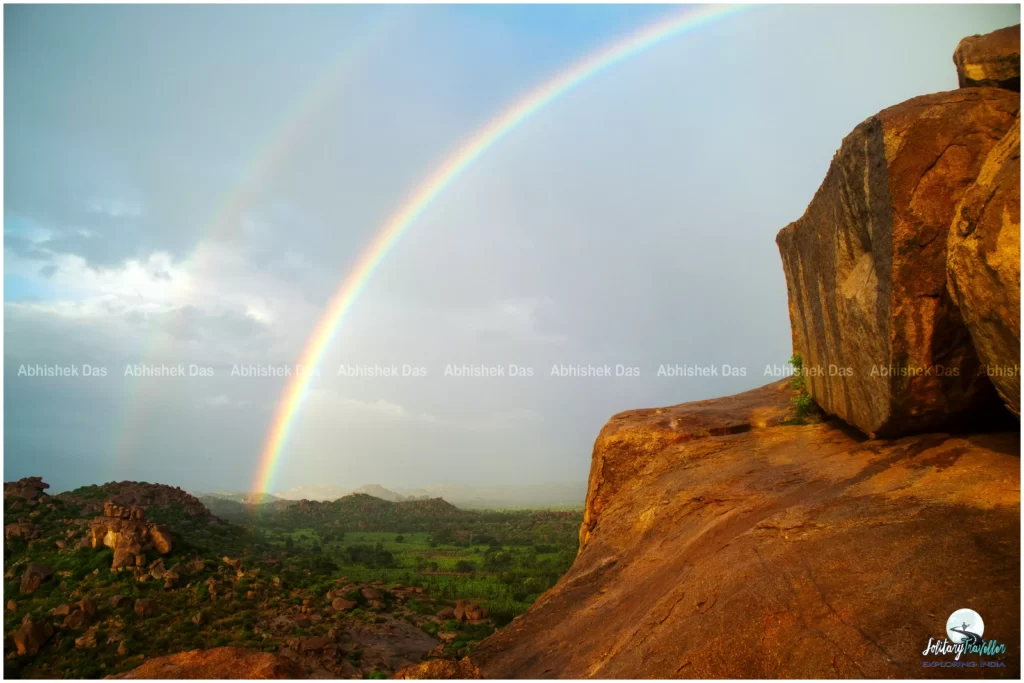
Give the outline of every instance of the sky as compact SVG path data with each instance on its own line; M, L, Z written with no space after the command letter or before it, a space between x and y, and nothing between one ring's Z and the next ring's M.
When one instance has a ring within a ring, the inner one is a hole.
M243 490L251 485L286 378L240 376L241 368L292 368L334 291L390 213L464 139L523 95L595 51L681 9L669 6L50 6L7 5L4 13L4 479L41 474L56 490L123 479L166 483L192 490ZM1019 23L1019 6L774 6L751 9L657 45L586 81L507 134L436 199L380 265L332 340L286 442L273 491L312 485L417 487L445 484L526 487L587 480L594 437L616 412L726 395L767 384L766 368L784 368L791 351L785 282L773 237L807 207L844 135L877 111L918 95L957 88L952 52L961 37ZM400 377L339 377L340 366L418 368ZM609 366L612 377L552 377L553 366ZM505 377L457 377L447 366L504 367ZM716 368L715 377L672 377L659 366ZM180 366L186 377L135 377L134 369ZM55 368L78 370L77 377L31 376Z

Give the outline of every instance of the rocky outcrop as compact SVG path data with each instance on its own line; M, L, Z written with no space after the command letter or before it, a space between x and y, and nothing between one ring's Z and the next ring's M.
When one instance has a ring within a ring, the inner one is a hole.
M1019 110L1019 95L1001 88L972 88L915 98L883 111L860 124L842 143L822 184L802 217L779 232L777 240L787 279L794 348L802 357L809 393L823 409L872 436L889 437L965 425L991 413L998 400L990 383L979 371L980 365L957 306L951 301L946 284L947 239L956 206L977 176L988 152L1010 128Z
M1007 644L1006 655L987 657L1006 665L987 674L1018 678L1020 623L1020 433L1005 433L960 437L934 433L889 441L867 440L838 421L800 426L778 424L791 396L780 383L732 397L617 415L603 429L595 444L580 554L569 572L522 616L475 648L470 657L485 678L919 677L949 675L950 669L922 668L922 653L931 638L944 638L946 621L953 611L967 605L984 616L984 637Z
M197 650L151 659L131 671L109 677L119 679L306 679L306 672L296 662L276 654L231 647L222 647L208 650Z
M443 659L428 660L402 670L392 676L393 679L432 680L439 680L456 679L463 680L480 679L481 675L479 670L468 657L459 660Z
M1020 24L982 35L976 35L963 39L956 48L953 59L956 66L960 88L986 86L1006 88L1020 93Z
M967 190L956 211L948 239L948 288L970 333L973 345L982 363L982 370L992 383L1009 409L1020 416L1020 264L1021 260L1020 241L1020 118L1019 114L1012 129L989 153L974 184Z
M43 482L41 477L27 477L17 481L4 483L4 499L15 498L34 504L44 495L45 489L49 488L49 484Z
M108 500L104 505L104 515L94 519L90 526L91 544L93 548L104 546L115 550L111 569L118 570L146 566L146 551L152 550L164 555L171 552L173 544L169 527L146 521L143 508L133 505L122 505Z

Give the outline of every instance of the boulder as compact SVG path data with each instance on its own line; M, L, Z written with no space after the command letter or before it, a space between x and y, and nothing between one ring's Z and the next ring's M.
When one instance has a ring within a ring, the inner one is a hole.
M913 98L867 119L843 140L824 180L802 217L779 232L777 241L786 274L794 351L801 355L808 391L821 408L872 436L893 436L964 426L991 414L999 399L989 381L979 374L980 365L959 311L946 290L946 244L954 211L996 141L1011 128L1019 107L1019 95L997 88L971 88Z
M954 436L940 433L870 441L835 420L802 426L774 424L774 417L785 413L790 395L782 382L739 395L659 409L631 411L613 417L595 441L580 552L569 571L524 614L473 648L472 661L484 678L691 678L922 678L922 661L953 661L953 656L922 655L930 640L946 639L946 621L955 610L968 605L984 618L984 637L1006 645L1005 652L983 657L1000 678L1020 676L1020 431ZM950 669L924 669L924 677L964 674Z
M52 576L52 571L46 565L40 564L30 564L26 569L20 584L20 592L23 594L30 594L35 592L41 585L43 581Z
M96 638L98 627L96 626L92 626L81 636L74 641L75 647L77 649L92 649L97 646L97 642Z
M88 598L84 598L77 603L78 608L84 612L88 617L94 616L96 612L96 607L94 602Z
M162 580L167 572L162 558L159 558L148 566L148 570L150 575L155 579Z
M38 538L38 526L32 523L26 522L18 522L9 524L4 527L5 539L10 540L15 538L30 541Z
M131 598L129 596L121 595L116 595L111 598L111 604L115 610L119 609L124 605L131 601Z
M307 675L304 667L294 660L275 654L232 647L223 647L207 650L197 650L149 659L134 669L110 677L118 679L306 679Z
M383 596L381 592L373 588L364 588L360 591L363 597L369 600L379 600L383 598Z
M37 622L33 621L30 614L26 614L21 623L20 627L11 635L18 655L33 655L42 647L53 634L53 628L51 624L44 622Z
M354 609L358 606L357 602L351 600L347 600L343 598L335 598L331 603L332 607L337 611L348 611Z
M57 606L52 612L53 616L66 616L71 613L72 607L70 604L65 603Z
M157 607L155 602L151 599L137 599L134 604L134 612L141 618L147 618L153 616L156 612Z
M6 603L6 607L8 611L16 611L18 607L16 600L11 599Z
M1020 92L1020 24L982 35L976 35L962 39L954 52L953 60L956 66L960 88L987 86L998 87Z
M155 524L150 529L150 536L154 549L159 553L163 555L170 553L173 548L173 542L170 529L167 525Z
M1020 118L1019 114L1012 129L989 153L974 184L967 190L957 208L949 233L947 266L949 291L966 325L985 374L993 384L1006 405L1015 415L1020 416L1020 264L1021 260L1020 241Z
M63 622L63 627L76 630L84 627L87 622L88 615L83 611L76 607L72 607L66 615Z

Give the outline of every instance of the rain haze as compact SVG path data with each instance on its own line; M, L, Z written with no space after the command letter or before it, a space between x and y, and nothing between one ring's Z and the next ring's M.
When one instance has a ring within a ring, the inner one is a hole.
M288 378L262 376L261 368L294 367L331 298L389 216L461 142L522 97L587 56L681 10L664 6L5 6L4 311L4 480L41 474L56 491L113 480L155 481L202 492L251 488ZM911 97L958 87L950 56L961 37L1019 23L1019 6L774 6L743 11L673 37L588 78L512 128L439 194L380 263L337 328L289 428L270 490L377 483L402 490L464 486L485 491L563 488L582 502L594 438L615 412L732 394L770 382L792 353L785 282L774 236L804 212L843 137L870 114ZM186 377L137 377L137 368L181 365ZM714 376L667 376L662 368L717 368ZM479 367L505 369L500 377L456 376ZM611 377L559 376L583 370L608 366ZM78 377L44 377L52 367L78 368ZM366 369L393 367L398 377L359 376Z

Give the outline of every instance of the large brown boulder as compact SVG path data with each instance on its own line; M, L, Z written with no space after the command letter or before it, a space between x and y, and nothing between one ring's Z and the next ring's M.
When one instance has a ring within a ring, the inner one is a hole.
M979 374L979 363L957 306L952 302L946 287L946 243L955 207L977 176L988 151L1010 128L1019 110L1019 94L997 88L973 88L915 98L883 111L860 124L843 141L824 180L802 217L779 232L777 240L787 279L794 350L802 356L809 392L821 407L872 436L894 436L956 426L991 411L998 399L988 380Z
M222 647L208 650L197 650L154 658L127 672L109 677L119 679L307 679L306 670L296 661L275 654L232 647Z
M952 298L958 305L986 374L1010 410L1020 416L1020 260L1020 156L1021 148L1019 114L1012 129L990 152L975 182L966 193L957 208L948 239L948 283Z
M776 384L736 396L617 415L605 426L595 444L581 550L569 572L522 616L474 648L470 659L485 678L913 678L963 675L965 671L923 666L922 661L953 661L953 656L922 655L931 638L945 639L947 617L964 606L978 611L984 619L984 638L1007 645L1004 655L977 657L1005 667L967 670L1014 679L1020 675L1020 431L955 437L940 433L869 442L838 421L800 426L775 424L787 409L790 392Z
M960 88L986 86L1005 88L1020 92L1020 24L982 35L977 35L965 38L957 46L953 59L956 66Z
M13 633L12 638L18 655L35 654L53 634L53 626L46 622L39 622L33 621L30 614L26 614L18 630Z
M23 575L20 585L20 593L25 594L34 593L41 585L43 581L52 576L52 570L44 564L31 564L26 569Z

